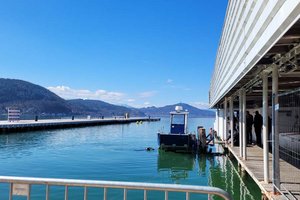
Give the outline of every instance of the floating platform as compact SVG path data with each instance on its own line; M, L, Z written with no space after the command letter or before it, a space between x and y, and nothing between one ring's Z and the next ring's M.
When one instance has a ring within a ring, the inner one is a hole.
M67 119L60 119L38 120L39 121L31 120L23 120L12 122L4 121L0 121L0 134L2 133L15 132L22 132L38 130L55 129L70 128L75 127L96 126L101 125L120 124L124 124L140 122L147 121L160 121L160 118L138 117L140 118L127 118L129 119L121 118L117 118L95 119L73 119L75 120Z
M253 179L260 188L263 194L269 199L277 200L294 199L300 199L300 169L293 166L281 159L280 158L281 180L281 186L283 190L286 190L286 197L283 195L274 195L272 191L272 183L264 183L263 160L263 149L256 146L247 147L247 160L243 160L239 155L239 147L228 147L228 149L233 155L237 160L241 167L247 171L247 172ZM269 165L272 166L272 156L273 155L269 154ZM270 168L270 176L272 173L272 168Z

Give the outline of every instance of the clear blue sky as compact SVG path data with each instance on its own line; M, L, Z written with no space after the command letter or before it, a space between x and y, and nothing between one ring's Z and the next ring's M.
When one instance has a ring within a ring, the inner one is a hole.
M53 0L49 1L31 0L1 0L0 15L0 72L2 78L13 78L25 80L48 88L65 98L80 98L100 99L108 102L136 106L158 106L180 102L195 104L208 103L208 91L218 45L222 29L227 4L227 0L212 0L208 1L196 0L90 0L86 1L70 0Z

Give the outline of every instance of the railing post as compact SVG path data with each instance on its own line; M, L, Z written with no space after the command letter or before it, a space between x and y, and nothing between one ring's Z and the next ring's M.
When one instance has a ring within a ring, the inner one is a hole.
M190 200L190 196L189 192L186 192L186 200Z
M66 185L65 188L65 200L68 200L68 185Z
M147 200L147 190L144 190L144 200Z
M103 199L106 200L107 200L107 188L105 186L104 191L104 195Z
M127 200L127 190L128 189L124 188L124 198L122 199Z
M27 200L30 200L31 192L31 184L29 184L29 188L28 193Z
M87 191L88 193L87 188L85 185L84 190L84 200L87 200Z
M165 200L168 200L168 191L165 191Z
M46 188L46 200L49 200L49 185L47 183Z
M10 187L9 196L9 200L12 200L13 187L13 183L10 183Z

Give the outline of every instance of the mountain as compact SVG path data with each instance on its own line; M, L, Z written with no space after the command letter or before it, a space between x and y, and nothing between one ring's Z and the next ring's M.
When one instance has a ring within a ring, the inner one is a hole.
M215 112L211 110L209 110L199 109L188 104L183 103L179 103L177 104L164 106L164 107L154 107L141 108L140 111L144 112L147 116L151 116L164 117L169 116L169 114L170 112L175 110L175 106L182 106L184 110L188 110L189 112L189 116L192 117L215 117Z
M42 87L25 81L13 79L8 79L0 78L0 114L7 114L7 107L16 107L21 110L22 115L70 115L80 115L103 116L124 116L125 113L129 113L130 116L145 116L145 114L137 109L124 107L125 106L119 106L96 100L81 100L83 99L67 100L63 99L47 89Z
M63 113L66 114L70 114L71 110L68 104L65 100L53 93L46 89L42 87L25 81L13 79L6 79L0 78L0 113L6 113L6 107L18 107L22 113L29 114L39 114L43 113L54 114L59 114Z
M183 103L161 107L151 107L138 109L134 108L111 104L97 100L85 100L81 99L65 100L47 89L37 85L21 80L0 78L0 114L7 114L7 107L16 107L20 109L22 114L35 115L80 115L103 116L124 116L125 113L129 113L130 116L169 116L169 112L174 110L176 105L182 106L184 110L188 110L191 117L214 117L215 115L213 111L199 109Z
M124 116L125 113L129 113L131 117L132 116L145 116L145 114L137 109L133 108L128 108L123 106L119 106L111 104L98 100L88 100L78 99L75 99L71 100L67 100L67 101L71 107L72 111L72 113L81 115L83 114L87 115L91 115L96 114L100 116Z

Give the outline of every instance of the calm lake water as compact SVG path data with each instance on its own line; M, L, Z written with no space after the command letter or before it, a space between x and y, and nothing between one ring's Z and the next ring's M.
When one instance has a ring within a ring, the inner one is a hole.
M113 125L81 128L41 131L0 135L0 175L15 176L41 177L102 180L168 183L216 186L224 189L232 194L235 199L261 199L260 190L248 175L240 176L235 162L224 156L200 156L167 152L161 152L157 150L157 131L164 129L166 132L169 128L169 119L165 118L158 122L145 122L141 124ZM208 130L213 124L213 119L190 118L189 123L189 129L196 132L197 126L202 125ZM56 187L51 187L50 200L64 199L64 194L62 188ZM34 186L32 190L32 199L44 199L45 188ZM69 199L82 199L83 191L77 188L70 188ZM8 184L0 184L0 199L8 199ZM110 190L108 194L109 199L122 199L122 191ZM128 191L128 199L143 199L143 192ZM101 199L98 195L104 192L99 189L95 190L91 189L88 200ZM149 199L164 199L164 193L149 193ZM171 194L168 199L184 199L185 195ZM190 199L208 199L207 195L193 197ZM149 152L145 151L145 147L154 147L155 151Z

